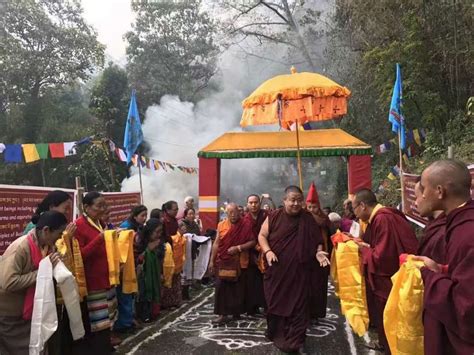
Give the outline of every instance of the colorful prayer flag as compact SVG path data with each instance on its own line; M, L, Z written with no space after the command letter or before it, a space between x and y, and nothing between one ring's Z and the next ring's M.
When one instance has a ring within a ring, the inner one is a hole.
M51 157L54 158L64 158L65 156L65 154L64 143L50 143L49 145Z
M405 124L404 119L401 108L402 108L402 81L401 70L398 62L396 65L396 80L393 89L388 121L392 124L392 132L397 133L400 138L400 148L405 149L406 142L405 131Z
M34 162L40 160L40 158L37 150L35 144L22 144L23 152L26 164L27 163Z
M422 145L420 144L422 144L420 135L418 129L414 129L416 130L413 130L413 134L415 142L420 146Z
M129 164L132 156L136 151L139 146L143 140L143 135L135 94L135 90L133 90L131 96L128 115L126 125L124 139L124 145L127 156L127 164Z
M387 178L391 180L395 180L398 178L391 172L390 172L387 177Z
M22 148L20 144L9 144L5 145L4 155L4 159L6 163L20 163L23 161L22 156Z
M127 161L126 155L124 151L120 148L116 148L115 152L118 157L120 161L125 162Z
M78 154L77 153L76 146L76 142L64 142L64 156L69 156Z
M38 143L40 144L36 144L36 149L41 160L42 159L48 159L49 147L47 143Z
M1 143L0 144L0 154L3 153L6 147L5 144Z
M408 164L409 163L409 159L407 155L407 154L404 153L402 156L403 158L403 162L404 160L405 164Z

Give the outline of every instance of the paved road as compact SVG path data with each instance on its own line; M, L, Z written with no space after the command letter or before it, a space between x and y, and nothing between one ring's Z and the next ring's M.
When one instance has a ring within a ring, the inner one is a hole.
M241 320L231 322L224 326L213 326L210 321L216 317L213 313L213 289L205 289L194 294L193 300L181 306L180 308L162 315L157 323L151 325L128 337L118 349L117 354L235 354L239 353L258 354L281 354L264 336L266 324L264 317L245 317ZM345 320L340 313L339 303L330 286L327 318L314 325L308 330L306 343L307 349L311 354L368 354L372 355L380 354L363 347L364 343L377 337L372 333L364 338L360 338L353 334Z

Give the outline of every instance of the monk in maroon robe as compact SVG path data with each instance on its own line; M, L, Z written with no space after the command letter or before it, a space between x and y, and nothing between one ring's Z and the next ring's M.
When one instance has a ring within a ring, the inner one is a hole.
M315 262L314 266L313 275L311 278L311 290L312 294L310 298L310 314L312 319L315 320L326 317L329 268L321 266ZM323 243L319 246L319 250L322 250L330 254L332 250L332 244L330 241L330 228L331 223L328 217L321 209L318 194L314 182L312 182L306 200L306 208L313 216L319 228Z
M399 256L404 253L415 254L418 248L418 241L414 232L404 214L395 209L384 207L378 203L375 194L367 189L362 189L356 193L353 206L355 215L368 224L363 239L359 244L365 276L369 317L377 328L379 344L374 346L379 349L383 348L387 354L390 351L383 326L383 312L392 287L391 277L399 270Z
M446 216L443 211L431 211L429 207L424 203L423 194L420 187L420 182L418 181L415 185L415 195L416 199L415 204L418 212L422 217L426 217L430 220L424 229L422 238L421 238L417 255L426 256L436 261L437 263L444 264L445 252L445 232Z
M419 256L415 258L424 261L425 266L421 270L424 286L424 308L423 321L424 325L425 353L431 355L466 354L474 355L474 203L471 199L471 176L464 163L453 160L441 160L432 164L422 173L420 187L423 195L422 199L424 204L433 211L442 210L446 214L445 236L445 255L443 264L425 256Z
M259 242L266 259L268 266L264 275L264 289L267 306L267 336L280 351L304 353L304 346L307 328L310 320L309 307L309 299L311 295L311 287L309 287L315 263L329 265L326 253L322 251L318 252L318 247L322 242L319 229L312 215L302 208L304 200L302 191L297 186L290 186L285 189L284 207L272 212L262 226L259 236Z
M260 308L266 308L263 286L263 275L258 266L258 261L259 253L261 249L258 243L253 250L249 250L249 265L247 271L247 284L245 298L245 309L248 315L258 314ZM258 195L253 194L248 196L247 203L248 212L245 217L252 225L252 229L255 239L257 239L262 225L268 215L267 211L261 209L261 201Z
M244 307L246 283L246 273L248 266L248 251L256 246L256 239L252 230L252 225L248 219L242 219L238 207L234 202L227 205L227 213L228 219L219 223L218 228L218 234L213 246L209 268L211 272L216 271L216 281L214 313L220 316L213 323L222 324L228 320L228 316L232 315L235 319L239 319L240 315L245 311ZM236 277L228 276L231 271L236 271Z

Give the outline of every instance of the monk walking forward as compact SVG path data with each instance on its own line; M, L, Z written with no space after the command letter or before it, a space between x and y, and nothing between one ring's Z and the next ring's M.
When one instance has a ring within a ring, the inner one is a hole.
M311 292L309 285L313 275L314 265L319 262L323 267L330 264L324 251L318 251L318 246L322 244L321 234L313 216L302 208L303 202L303 193L297 186L290 186L285 189L284 207L272 212L263 224L259 236L259 242L266 259L268 267L264 275L264 289L267 306L267 336L280 351L305 353L304 346L306 331L310 320L309 303Z
M220 324L225 323L230 315L237 319L245 310L245 306L246 274L249 261L248 250L254 248L256 244L256 240L252 230L252 225L249 220L242 218L237 205L234 202L227 205L227 219L219 223L218 228L218 234L213 246L209 268L211 272L216 272L217 279L216 283L214 313L220 316L213 322Z

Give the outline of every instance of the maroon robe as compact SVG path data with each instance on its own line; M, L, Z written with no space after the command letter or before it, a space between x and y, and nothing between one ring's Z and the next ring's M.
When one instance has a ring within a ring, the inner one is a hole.
M245 295L245 309L248 314L254 314L258 313L260 307L266 308L266 305L263 288L263 276L258 267L258 258L260 249L258 245L256 248L249 251L249 266L247 272L247 283ZM252 229L255 239L257 239L262 225L268 216L268 212L262 209L258 213L256 218L254 219L251 213L247 213L244 218L248 220L252 225Z
M384 346L386 353L390 353L388 344L383 327L383 313L392 285L391 278L399 269L399 256L404 253L411 254L416 254L418 247L418 241L415 234L408 221L402 212L392 208L383 207L377 211L373 219L368 225L364 235L364 241L368 243L371 247L362 247L361 252L366 282L367 300L370 320L377 328L380 345Z
M177 234L178 226L178 222L176 218L169 215L165 212L164 211L163 216L164 232L167 240L165 241L173 245L171 237Z
M264 277L264 289L267 306L267 337L281 350L285 352L296 351L304 345L306 330L309 324L309 301L311 288L309 286L314 266L317 262L315 256L318 246L322 241L319 229L312 215L308 212L303 210L299 215L295 216L288 215L282 208L271 213L269 217L269 233L268 240L270 248L277 256L278 262L267 268Z
M437 263L444 264L445 252L445 233L446 215L443 213L427 224L424 230L422 240L421 238L417 255L427 256L437 262Z
M214 313L220 315L232 315L236 316L245 312L245 295L247 280L247 269L242 269L239 278L236 282L222 280L217 277L216 280L215 294ZM235 256L228 254L227 250L231 247L241 245L255 239L250 221L241 218L238 222L232 225L225 235L219 235L219 242L216 259L217 269L221 263L230 261L233 259L239 262L239 255Z
M311 291L312 293L310 299L310 314L312 319L322 318L326 318L327 304L328 281L330 268L328 267L322 267L317 263L316 263L313 270L313 274L311 278ZM329 253L329 259L332 251L332 244L330 240L330 232L329 228L331 223L326 214L320 210L316 216L313 215L319 228L323 244L323 250Z
M421 270L424 283L424 309L425 353L430 355L465 354L474 355L474 201L470 200L465 206L456 209L446 216L446 232L445 236L446 248L445 260L448 267L446 273L435 273L425 268Z

